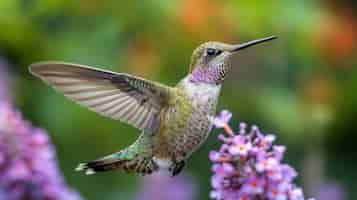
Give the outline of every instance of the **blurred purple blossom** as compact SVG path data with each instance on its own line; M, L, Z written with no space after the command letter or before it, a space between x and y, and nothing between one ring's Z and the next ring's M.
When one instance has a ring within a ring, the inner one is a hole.
M136 199L137 200L169 200L167 199L174 200L195 200L195 192L196 186L193 177L189 176L186 174L181 174L173 178L165 174L159 172L144 177L143 180L142 188Z
M44 130L32 127L28 121L23 120L19 112L15 111L11 105L0 102L0 199L13 200L77 200L81 199L78 193L67 187L57 165L56 154L54 147L51 144L47 134Z
M326 184L323 184L320 188L320 190L317 196L317 199L320 200L343 200L347 199L346 196L346 194L344 188L340 184L336 183L330 183Z
M232 114L228 111L222 111L220 115L213 120L214 125L218 128L223 127L228 136L221 134L218 137L223 143L219 151L212 151L209 156L210 160L214 163L212 167L213 174L211 181L213 189L210 195L212 199L223 200L301 200L305 199L302 190L293 183L297 173L291 166L281 163L286 149L284 146L272 145L275 139L275 135L269 134L264 134L259 130L257 126L252 126L248 132L246 123L240 123L238 134L235 134L228 124Z

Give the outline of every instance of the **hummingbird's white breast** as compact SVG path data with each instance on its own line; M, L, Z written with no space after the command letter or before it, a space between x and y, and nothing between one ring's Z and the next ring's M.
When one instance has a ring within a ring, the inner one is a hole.
M221 87L222 86L210 83L199 83L190 81L190 77L188 76L181 81L177 86L178 91L176 97L174 97L170 105L166 109L162 117L162 123L160 135L158 138L158 153L153 158L154 161L160 169L166 169L171 167L173 158L175 162L183 161L188 158L194 151L198 149L207 138L212 128L211 118L215 113L217 102Z
M173 143L172 148L176 148L176 157L180 159L186 158L193 152L198 149L207 138L211 130L213 125L211 121L212 116L215 114L217 102L220 93L221 85L212 84L208 83L199 83L190 81L190 77L188 76L179 83L178 87L183 90L188 99L192 109L188 118L187 122L180 132L175 134L176 138L171 136L171 138L175 138ZM180 154L180 152L184 152L184 154Z
M202 82L202 83L195 82L191 82L189 76L185 78L180 82L181 88L182 86L184 90L188 96L192 101L192 103L194 107L198 107L207 104L211 101L217 102L220 93L221 87L221 85L219 85L207 83Z

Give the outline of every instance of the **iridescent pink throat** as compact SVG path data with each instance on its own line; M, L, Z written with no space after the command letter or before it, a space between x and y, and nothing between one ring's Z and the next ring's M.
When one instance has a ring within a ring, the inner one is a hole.
M198 67L193 70L191 75L190 77L190 81L196 83L206 83L217 84L222 84L224 80L225 74L226 74L225 71L224 67Z

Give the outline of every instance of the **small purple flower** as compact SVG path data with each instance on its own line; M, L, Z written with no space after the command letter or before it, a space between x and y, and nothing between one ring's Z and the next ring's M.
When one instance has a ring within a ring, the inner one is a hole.
M274 157L279 161L281 161L283 158L284 154L286 150L286 147L285 146L277 145L275 146L273 146Z
M272 185L270 186L269 186L267 190L267 195L265 196L267 196L269 200L286 200L288 199L288 195L284 193L281 191L279 191L277 187L273 185Z
M255 167L257 171L258 172L262 173L265 172L269 172L267 173L277 170L278 167L279 169L279 165L278 160L273 157L259 156L257 156Z
M252 200L266 199L267 200L304 200L304 196L302 190L296 186L293 182L297 175L297 173L291 166L281 163L286 149L283 145L272 145L276 138L274 134L264 134L259 130L257 126L252 126L249 132L246 123L240 123L238 134L235 134L228 124L232 114L227 111L223 111L213 122L217 128L223 128L229 136L219 135L219 138L223 143L219 151L211 151L209 156L210 160L214 163L212 168L213 174L211 181L213 189L210 194L210 198L218 200L229 200L233 199Z
M233 155L238 155L242 157L246 157L248 154L248 153L252 148L252 144L248 141L241 135L236 135L238 136L233 137L232 145L229 148L229 153Z
M0 102L0 189L0 199L16 200L20 200L24 199L29 200L77 200L81 199L78 193L67 187L57 165L55 150L51 144L46 132L44 130L32 127L29 122L23 120L19 112L14 111L12 107L8 104Z
M230 111L224 110L218 115L220 116L215 117L213 120L214 125L218 128L223 128L230 120L232 116L232 113L228 112Z
M290 166L286 164L282 164L280 168L281 172L282 175L287 182L289 182L293 181L293 179L297 177L297 173L295 169Z
M259 177L253 176L248 178L246 183L243 184L242 189L243 193L250 194L250 195L261 194L264 192L265 182L265 180Z
M289 198L292 200L303 200L304 198L302 190L299 188L294 188L293 190L289 192Z
M220 161L221 157L222 157L220 153L215 151L211 151L209 154L209 156L210 160L216 162Z
M217 174L223 177L232 175L234 172L234 167L229 163L224 163L220 165L217 164L213 165L212 170L213 171Z

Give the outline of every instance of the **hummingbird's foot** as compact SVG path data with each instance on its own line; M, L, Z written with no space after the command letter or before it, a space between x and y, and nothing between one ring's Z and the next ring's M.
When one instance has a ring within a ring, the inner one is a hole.
M176 162L169 168L169 170L171 173L172 177L178 175L183 169L185 165L185 161L183 159L182 161Z

